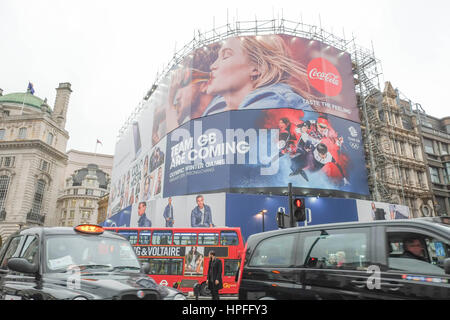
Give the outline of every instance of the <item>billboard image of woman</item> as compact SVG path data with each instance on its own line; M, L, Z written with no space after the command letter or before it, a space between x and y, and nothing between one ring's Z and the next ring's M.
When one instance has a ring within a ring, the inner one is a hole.
M305 67L291 58L284 42L280 36L274 36L237 37L226 40L219 51L217 60L210 66L211 76L206 93L217 96L206 109L203 115L224 111L242 109L290 108L312 110L311 106L306 102L306 98L310 97L306 71ZM294 82L290 79L297 79L297 86L293 86Z
M235 110L288 108L332 114L359 123L359 115L357 109L350 55L318 41L284 35L263 35L234 37L195 50L169 72L163 82L169 84L157 89L166 101L161 104L156 112L153 130L155 137L162 137L187 121L224 111Z

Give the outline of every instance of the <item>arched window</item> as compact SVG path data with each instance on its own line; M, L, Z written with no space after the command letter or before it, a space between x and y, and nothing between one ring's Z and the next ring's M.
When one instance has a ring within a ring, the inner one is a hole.
M32 213L37 215L41 213L42 205L46 183L44 180L40 179L37 182L36 187L32 208Z
M3 210L5 206L8 189L9 189L10 177L6 175L2 175L1 177L0 175L0 211L2 211Z

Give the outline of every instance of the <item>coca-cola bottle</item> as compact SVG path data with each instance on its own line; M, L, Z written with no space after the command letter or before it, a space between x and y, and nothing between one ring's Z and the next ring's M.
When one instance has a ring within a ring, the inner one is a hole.
M185 72L183 80L181 84L183 87L188 85L191 84L195 84L201 82L206 82L210 80L210 72L206 72L195 69L186 69Z

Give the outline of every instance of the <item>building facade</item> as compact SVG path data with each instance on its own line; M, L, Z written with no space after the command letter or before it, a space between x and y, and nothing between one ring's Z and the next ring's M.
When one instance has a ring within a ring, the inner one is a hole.
M98 200L106 196L104 192L109 192L108 182L103 182L103 179L108 180L111 174L113 162L113 155L108 155L81 151L72 149L67 152L68 159L65 174L65 183L64 188L60 190L57 203L57 210L59 218L58 225L64 226L74 224L77 222L84 222L89 221L96 224L95 218L101 210L102 204L97 205ZM88 172L91 167L91 177L86 176L80 183L78 176L87 170ZM98 175L96 170L100 170ZM94 189L91 188L95 185Z
M428 183L432 186L432 190L434 198L434 209L437 215L450 215L450 117L439 119L422 113L418 113L420 119L419 123L422 136L424 150L428 167Z
M398 91L394 89L390 82L386 82L383 92L375 91L364 100L363 126L367 164L369 187L374 200L405 205L409 207L413 217L418 217L435 215L433 203L433 192L432 187L427 178L428 169L426 156L422 145L421 132L416 113L412 112L410 102L400 98Z
M103 197L108 193L110 180L109 174L100 169L97 164L90 164L83 168L75 171L71 176L67 178L65 187L60 194L57 201L56 211L59 217L57 225L62 226L74 226L85 223L98 224L98 200Z
M71 83L60 83L56 91L56 97L53 109L48 105L47 99L42 99L29 92L24 92L5 94L0 89L0 218L0 236L4 239L19 228L38 225L55 225L57 218L55 214L56 202L59 190L63 187L65 170L67 163L66 147L69 135L65 128L66 117L71 91Z

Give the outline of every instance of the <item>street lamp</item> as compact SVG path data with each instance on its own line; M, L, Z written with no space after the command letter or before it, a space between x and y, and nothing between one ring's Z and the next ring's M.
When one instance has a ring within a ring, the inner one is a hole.
M264 226L264 217L266 212L267 214L268 210L264 209L259 212L257 213L262 215L262 231L263 233L265 229Z

